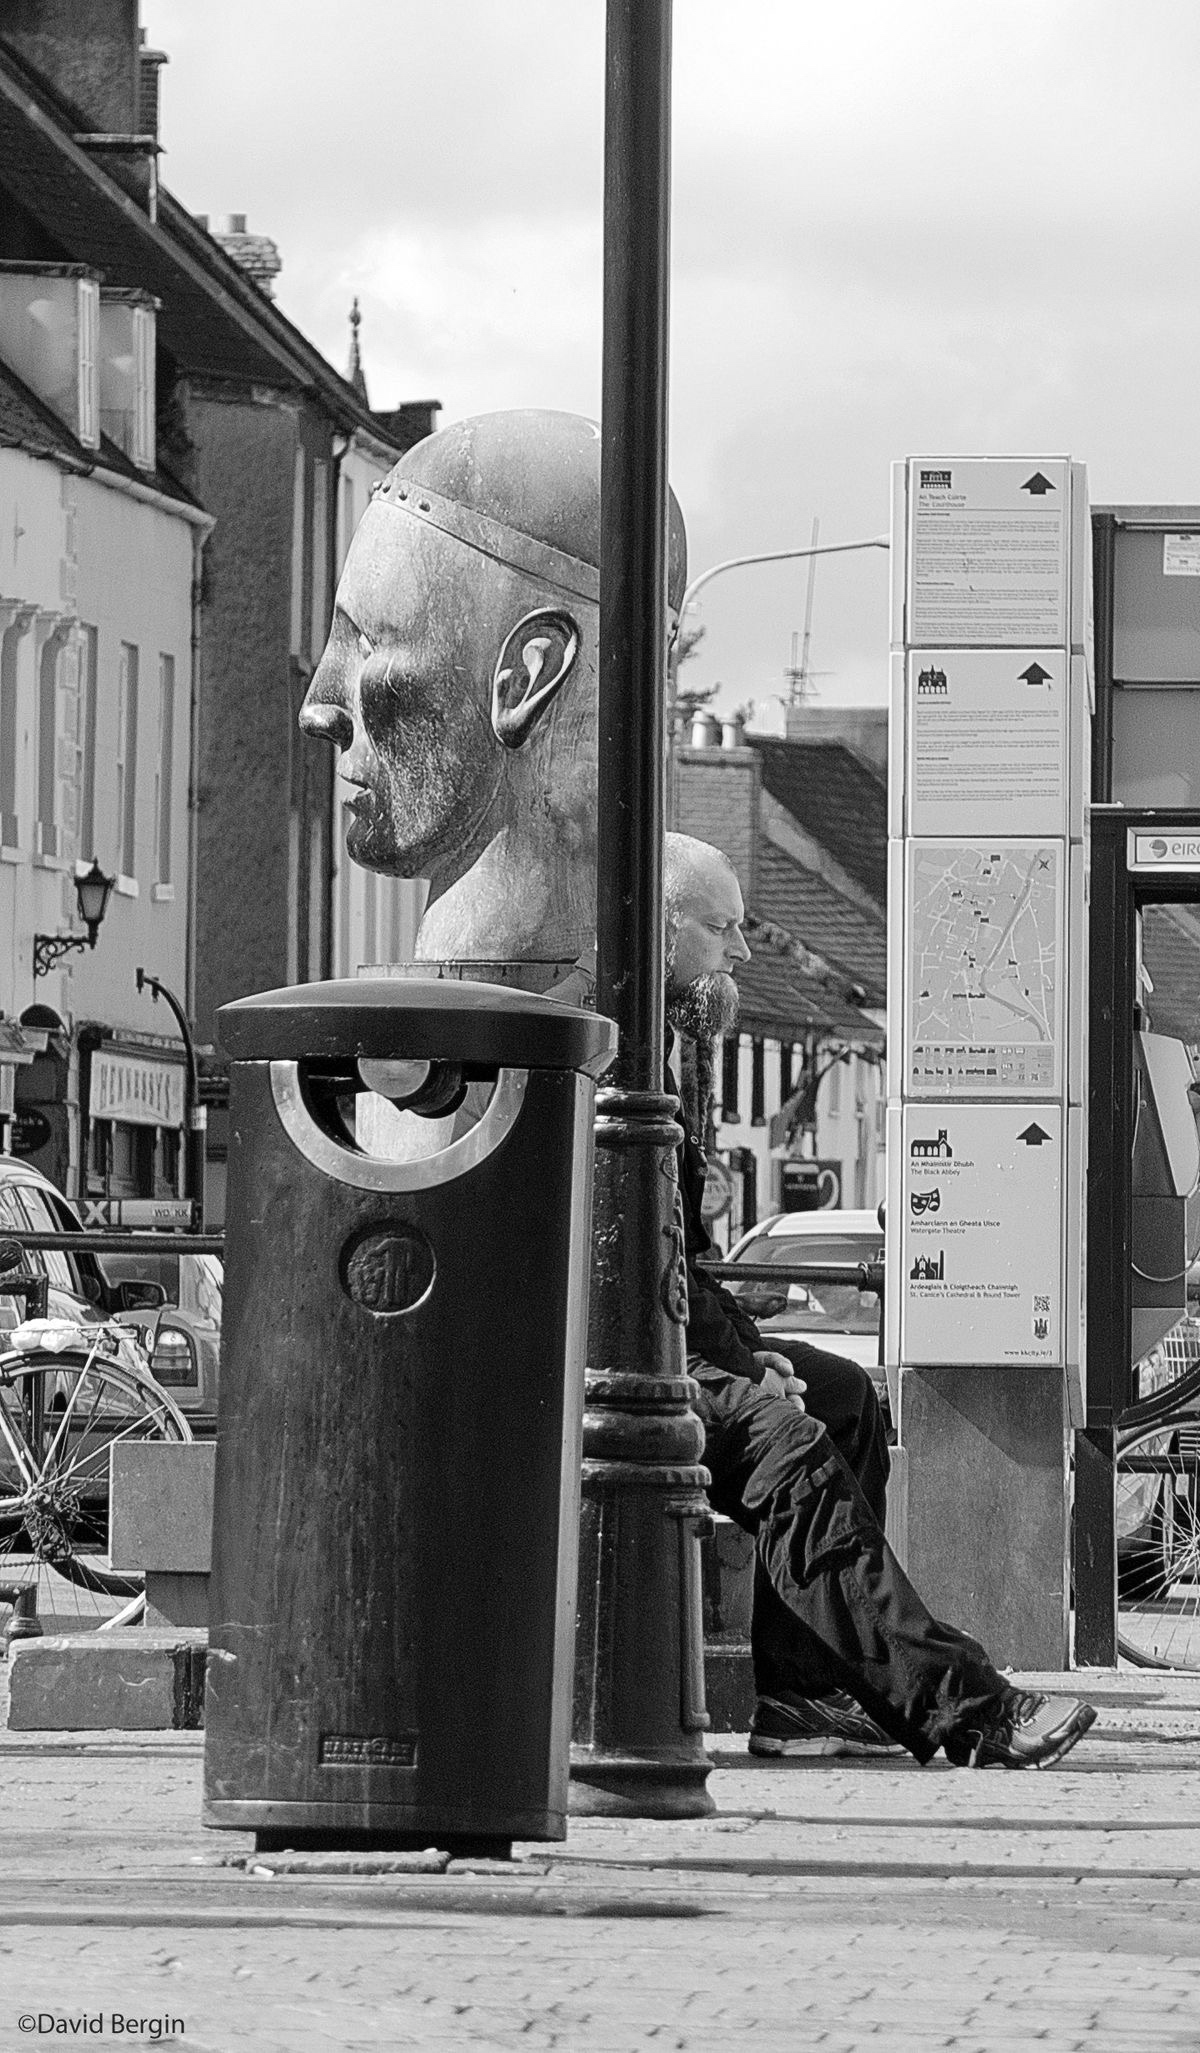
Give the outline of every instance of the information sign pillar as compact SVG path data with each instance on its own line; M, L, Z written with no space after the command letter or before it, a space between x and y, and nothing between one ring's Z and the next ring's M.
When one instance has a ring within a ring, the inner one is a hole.
M1068 1427L1082 1421L1082 1198L1085 1176L1085 841L1089 767L1088 520L1084 469L1066 458L911 458L894 469L890 820L889 1161L886 1353L908 1459L907 1567L935 1610L977 1631L997 1659L1026 1667L1063 1667L1068 1659Z

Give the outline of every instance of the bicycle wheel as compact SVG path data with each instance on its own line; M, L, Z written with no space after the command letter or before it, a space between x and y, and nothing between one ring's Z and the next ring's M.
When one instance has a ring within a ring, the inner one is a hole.
M107 1559L109 1449L128 1442L191 1440L190 1427L171 1397L150 1379L105 1354L99 1338L85 1351L39 1351L0 1356L0 1588L13 1608L35 1609L45 1631L76 1631L96 1628L143 1588L144 1577L113 1570Z
M1118 1549L1119 1652L1138 1667L1200 1670L1200 1415L1190 1412L1173 1416L1128 1435L1118 1451L1116 1476Z

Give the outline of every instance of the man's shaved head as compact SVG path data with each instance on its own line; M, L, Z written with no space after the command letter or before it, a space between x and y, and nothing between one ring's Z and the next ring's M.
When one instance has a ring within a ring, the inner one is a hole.
M708 1041L736 1026L739 1000L731 971L751 955L740 930L746 913L735 868L723 851L694 837L669 832L664 846L664 907L666 931L667 1015L670 1025L700 1041Z
M723 851L693 836L668 831L664 838L664 911L669 927L675 926L689 902L708 891L714 879L737 879L735 867Z

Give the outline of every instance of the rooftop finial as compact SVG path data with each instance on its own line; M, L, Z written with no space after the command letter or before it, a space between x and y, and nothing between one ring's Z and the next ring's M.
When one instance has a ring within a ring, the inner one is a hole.
M369 403L365 376L362 365L359 340L359 332L362 318L358 298L356 294L349 316L351 343L347 375L348 381L354 388L365 405Z

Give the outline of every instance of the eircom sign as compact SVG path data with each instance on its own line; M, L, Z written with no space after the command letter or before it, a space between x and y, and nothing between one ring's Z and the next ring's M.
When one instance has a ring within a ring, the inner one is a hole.
M1149 873L1157 872L1200 873L1200 834L1147 833L1131 829L1128 834L1127 865L1131 872Z

